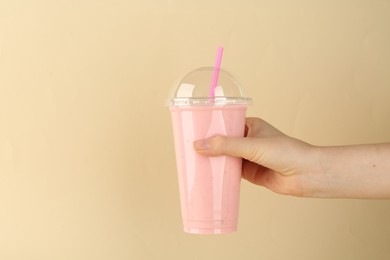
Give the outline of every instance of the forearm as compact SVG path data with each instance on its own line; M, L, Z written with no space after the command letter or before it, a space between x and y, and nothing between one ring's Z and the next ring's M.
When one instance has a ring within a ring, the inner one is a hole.
M390 198L390 143L385 144L375 144L329 147L318 147L314 148L315 152L316 163L312 173L308 176L311 176L307 182L311 186L308 196L319 197L359 198Z

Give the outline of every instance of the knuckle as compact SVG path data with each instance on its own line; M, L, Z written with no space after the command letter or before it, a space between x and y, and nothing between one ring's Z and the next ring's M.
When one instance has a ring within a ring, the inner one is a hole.
M251 151L248 156L249 158L247 159L253 162L257 162L255 163L262 164L264 161L264 152L259 150L259 149L254 148L252 149L251 150Z
M211 145L213 151L217 154L222 154L224 151L226 144L226 138L223 136L216 136L212 138Z
M248 136L249 136L253 137L258 135L262 128L263 122L261 119L257 118L248 118L246 122L246 126L248 129L247 137Z
M260 144L254 140L251 143L250 141L250 145L248 148L247 160L260 164L265 161L264 160L265 153L263 149L260 149L261 144Z

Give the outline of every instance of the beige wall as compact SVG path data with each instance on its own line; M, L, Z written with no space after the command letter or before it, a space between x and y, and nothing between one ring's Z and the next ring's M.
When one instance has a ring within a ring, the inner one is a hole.
M174 82L184 73L196 67L213 65L216 48L222 44L225 48L223 65L239 77L255 102L247 114L264 118L289 134L315 144L326 145L390 141L390 1L214 1L204 0L134 1L96 1L0 0L0 259L221 259L390 259L390 201L300 199L280 196L243 182L242 187L239 233L220 236L196 236L184 234L181 230L177 182L169 113L163 104Z

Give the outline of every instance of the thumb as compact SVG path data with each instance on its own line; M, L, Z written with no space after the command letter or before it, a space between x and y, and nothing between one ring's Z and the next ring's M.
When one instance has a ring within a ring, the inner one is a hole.
M200 140L194 142L194 149L199 153L206 156L216 156L227 155L237 157L241 157L248 160L253 162L260 163L264 152L261 145L259 145L259 138L241 137L232 137L220 136L216 136L211 138Z

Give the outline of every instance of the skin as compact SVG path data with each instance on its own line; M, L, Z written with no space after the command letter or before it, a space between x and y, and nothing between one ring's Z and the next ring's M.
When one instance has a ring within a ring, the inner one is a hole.
M256 118L247 118L245 137L241 138L221 136L215 136L208 139L194 141L194 149L199 153L206 156L234 156L243 158L243 164L242 177L250 182L267 188L279 194L290 195L302 197L333 198L352 198L383 199L390 198L390 143L340 146L315 146L288 136L263 120Z

